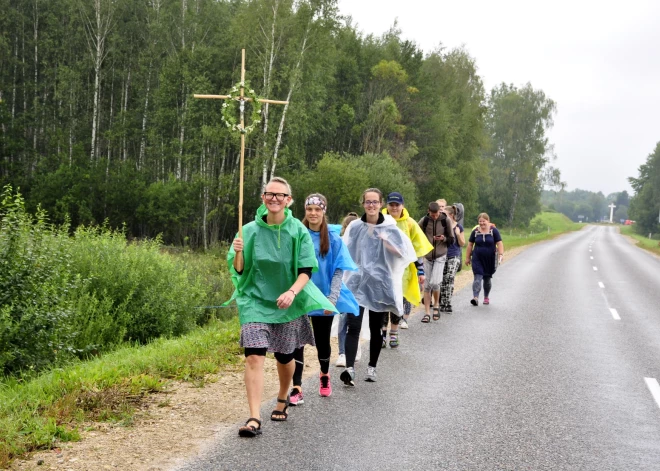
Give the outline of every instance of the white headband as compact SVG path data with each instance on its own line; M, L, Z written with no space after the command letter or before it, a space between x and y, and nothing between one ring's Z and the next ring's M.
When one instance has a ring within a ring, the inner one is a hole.
M320 197L316 196L312 196L312 197L307 198L305 202L305 207L309 206L310 205L316 205L320 207L323 211L324 214L326 211L326 205Z

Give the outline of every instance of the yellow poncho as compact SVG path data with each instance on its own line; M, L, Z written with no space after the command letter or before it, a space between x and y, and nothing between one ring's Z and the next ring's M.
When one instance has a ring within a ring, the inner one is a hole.
M410 217L407 209L403 208L400 219L395 219L398 228L408 236L412 243L417 257L423 257L433 249L425 234L414 219ZM404 272L403 279L403 292L404 296L412 305L416 306L420 304L421 300L421 296L415 263L411 263ZM389 214L387 208L383 208L383 214Z

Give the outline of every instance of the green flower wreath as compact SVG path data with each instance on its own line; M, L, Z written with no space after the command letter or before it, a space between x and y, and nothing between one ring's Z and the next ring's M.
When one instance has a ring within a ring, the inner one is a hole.
M253 131L256 126L261 123L261 111L262 105L259 101L255 91L250 87L250 83L246 80L243 84L239 83L233 86L228 95L228 99L223 102L222 109L222 119L226 126L232 131L238 131L244 134L248 134ZM249 120L251 125L242 128L238 119L236 106L242 107L248 100L239 100L241 85L244 89L244 98L251 98L252 112Z

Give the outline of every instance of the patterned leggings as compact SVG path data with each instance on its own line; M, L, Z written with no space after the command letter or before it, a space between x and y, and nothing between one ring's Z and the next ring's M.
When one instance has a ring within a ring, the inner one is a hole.
M478 298L481 290L481 285L483 280L484 297L488 297L492 287L492 276L485 276L474 274L473 289L473 294L475 298Z
M442 283L440 289L440 307L450 307L454 289L455 277L461 261L460 257L452 257L447 260L444 267Z

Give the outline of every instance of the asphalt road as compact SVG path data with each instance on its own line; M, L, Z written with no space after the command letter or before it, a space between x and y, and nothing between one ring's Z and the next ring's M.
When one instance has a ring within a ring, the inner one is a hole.
M242 440L234 429L181 470L430 470L660 470L660 408L652 392L660 378L660 260L635 247L609 227L588 226L582 231L532 247L500 267L494 278L490 306L471 307L469 286L454 297L455 313L430 324L421 324L419 314L402 334L400 349L383 351L378 364L378 383L363 382L369 345L359 366L356 388L346 388L339 380L340 369L332 367L333 396L320 399L315 378L305 384L305 404L291 410L288 423L264 422L262 437ZM273 404L269 404L261 413L267 419Z

